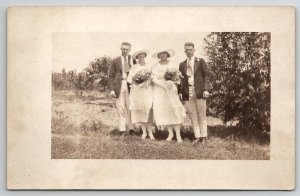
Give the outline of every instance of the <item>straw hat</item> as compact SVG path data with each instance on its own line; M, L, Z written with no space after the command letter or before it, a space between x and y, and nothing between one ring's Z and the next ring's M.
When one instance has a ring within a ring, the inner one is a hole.
M138 55L144 53L146 54L146 57L150 52L151 51L144 49L139 51L138 51L133 54L132 57L133 59L137 59Z
M167 58L173 57L175 55L175 51L171 49L166 49L168 50L160 50L160 51L153 54L152 57L154 58L158 58L158 54L161 53L165 52L168 53L169 57Z

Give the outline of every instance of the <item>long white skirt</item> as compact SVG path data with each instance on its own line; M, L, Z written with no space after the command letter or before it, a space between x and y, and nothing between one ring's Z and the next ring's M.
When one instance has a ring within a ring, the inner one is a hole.
M148 85L142 87L138 87L132 86L130 93L130 106L129 108L131 112L131 117L132 123L151 122L153 122L153 115L152 111L153 99L153 90L152 86Z
M184 117L186 116L186 112L184 107L180 101L177 93L177 89L175 85L174 84L174 88L170 90L166 90L160 86L154 85L153 92L153 109L154 117L156 125L162 126L165 125L171 125L180 124L184 122Z

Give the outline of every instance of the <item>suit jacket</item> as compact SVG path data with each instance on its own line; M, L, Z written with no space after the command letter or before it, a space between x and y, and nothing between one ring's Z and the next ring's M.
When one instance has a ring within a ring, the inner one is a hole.
M203 98L203 92L205 91L209 91L210 89L209 77L209 73L207 65L203 58L199 58L195 57L194 66L194 85L196 94L196 98L199 99ZM185 101L189 100L189 86L187 72L187 60L184 61L179 64L179 70L181 73L183 77L179 86L178 90L179 94L182 94L182 100Z
M116 94L116 97L119 98L121 89L122 79L122 73L123 75L122 66L122 60L120 55L119 57L118 57L112 61L112 63L109 69L109 78L108 82L110 91L114 90ZM129 68L131 68L131 57L129 54L128 59ZM128 87L129 89L129 85L128 83Z

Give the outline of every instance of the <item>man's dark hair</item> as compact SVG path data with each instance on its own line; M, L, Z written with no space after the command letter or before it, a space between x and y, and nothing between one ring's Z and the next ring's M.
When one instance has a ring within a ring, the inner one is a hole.
M121 46L124 45L126 45L130 47L131 49L131 44L128 42L122 42Z
M186 42L184 45L184 47L188 46L192 46L194 49L194 43L192 42Z

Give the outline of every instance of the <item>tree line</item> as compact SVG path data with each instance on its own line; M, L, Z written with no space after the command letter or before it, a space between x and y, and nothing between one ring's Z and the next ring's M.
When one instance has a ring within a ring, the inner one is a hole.
M73 70L67 71L63 69L59 72L52 72L52 86L53 90L74 90L78 94L82 95L84 91L89 90L98 90L102 92L105 91L108 83L108 70L112 61L112 58L106 56L102 56L104 57L96 58L88 64L89 65L80 72L77 72L77 70Z

